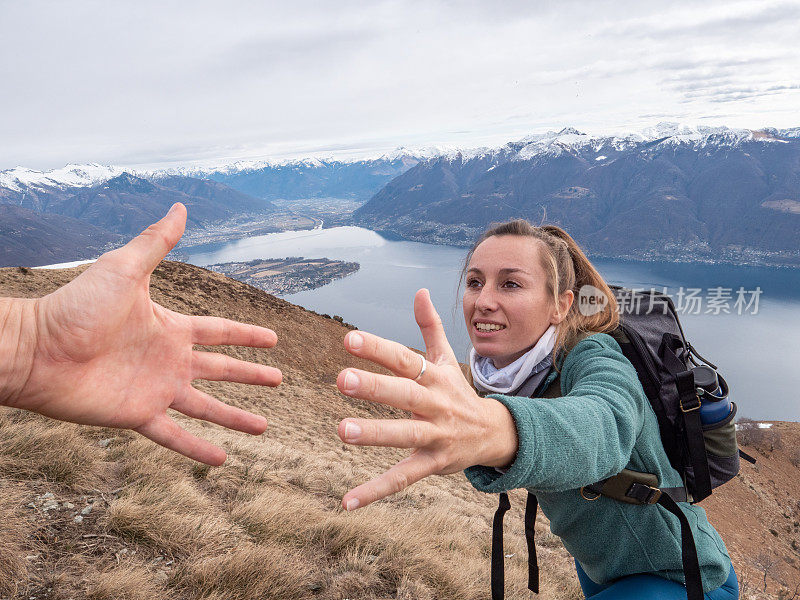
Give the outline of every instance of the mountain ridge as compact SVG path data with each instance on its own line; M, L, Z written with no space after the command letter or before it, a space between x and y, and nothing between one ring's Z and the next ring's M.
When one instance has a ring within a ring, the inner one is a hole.
M562 225L593 255L642 260L670 260L799 266L800 258L800 138L715 128L693 131L673 126L668 137L664 128L653 131L648 138L593 138L571 129L526 139L484 152L441 157L420 163L392 181L354 212L354 223L373 229L387 231L415 241L469 246L490 223L519 218Z
M166 177L156 181L141 178L128 172L122 172L107 180L80 187L45 186L16 191L0 188L0 208L3 220L0 232L0 264L9 265L33 266L96 257L111 246L122 243L162 217L175 202L182 202L189 210L187 229L200 228L244 214L257 215L274 213L278 209L269 201L252 197L215 181L181 177Z
M276 210L271 201L281 201L285 210L293 211L292 202L341 198L351 205L323 217L327 225L352 223L417 241L468 246L492 222L522 217L539 224L545 219L566 227L592 255L637 260L690 261L800 267L800 128L755 130L662 123L642 130L614 135L590 135L572 127L530 135L494 148L402 148L370 158L315 157L266 161L238 161L225 165L142 170L96 164L72 165L45 172L19 168L0 172L0 202L43 213L60 214L118 234L131 235L161 216L172 202L181 201L189 207L189 229ZM57 263L76 258L64 255Z
M470 157L493 149L488 147L426 146L399 147L389 152L380 152L372 155L337 158L333 155L313 155L303 158L263 159L242 159L203 166L186 166L155 168L126 167L117 165L104 165L99 163L69 164L61 168L41 171L20 166L0 171L0 187L17 191L25 187L64 185L75 187L86 187L100 183L124 172L144 178L176 175L194 177L202 177L214 174L225 175L255 171L270 167L317 167L325 165L362 163L403 160L411 162L427 160L441 156L461 156ZM606 140L615 143L654 141L670 139L674 143L702 143L712 136L723 136L732 140L741 139L800 138L800 127L788 128L765 127L761 129L734 128L723 126L692 126L670 121L666 121L643 129L620 134L588 135L569 125L557 132L552 130L528 135L506 145L529 145L547 140L565 142L567 136L572 135L585 140Z

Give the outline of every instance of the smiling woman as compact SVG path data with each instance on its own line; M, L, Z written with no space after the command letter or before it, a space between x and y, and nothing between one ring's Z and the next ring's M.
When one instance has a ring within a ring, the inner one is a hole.
M398 378L349 368L338 376L338 388L347 395L394 406L410 412L413 418L401 420L344 419L338 429L343 441L353 444L411 448L412 454L380 476L346 493L342 505L350 511L399 491L425 477L464 470L472 485L481 491L500 494L499 524L508 505L507 490L526 487L550 520L550 526L576 560L577 574L586 597L601 599L655 597L667 599L737 598L739 587L725 545L707 519L703 509L685 502L674 504L674 514L660 505L644 507L603 496L587 498L581 488L626 470L655 475L662 488L682 487L682 478L671 465L662 444L657 419L633 367L609 333L618 323L617 308L610 290L572 238L559 227L534 227L521 220L490 228L467 256L465 270L464 315L472 343L471 366L474 387L463 376L426 289L415 297L415 315L426 345L426 359L397 343L362 332L350 332L344 342L350 353L389 368ZM696 543L698 577L687 592L684 571L681 522L691 529ZM601 311L582 311L573 300L585 285L608 296ZM492 597L503 598L502 546L493 544ZM538 590L537 568L533 560L530 588ZM494 533L502 540L502 525ZM534 525L526 519L526 530Z

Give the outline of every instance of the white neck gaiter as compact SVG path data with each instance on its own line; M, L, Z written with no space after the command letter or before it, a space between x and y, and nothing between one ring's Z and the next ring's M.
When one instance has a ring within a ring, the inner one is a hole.
M470 348L470 365L475 386L480 392L507 393L518 388L533 374L550 365L549 359L555 344L556 327L551 325L532 348L514 362L500 369L496 368L491 358L478 355L474 348Z

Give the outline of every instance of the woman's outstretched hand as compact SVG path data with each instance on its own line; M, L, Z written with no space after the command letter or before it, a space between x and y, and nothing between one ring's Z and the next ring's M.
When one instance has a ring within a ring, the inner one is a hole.
M423 478L433 474L450 474L477 464L502 467L511 463L517 451L516 427L508 410L498 401L479 397L465 378L444 333L441 321L431 301L428 290L417 291L414 302L415 317L425 342L427 366L424 373L417 379L423 364L422 357L401 344L359 331L349 332L345 339L345 347L351 354L371 361L392 371L396 377L347 368L338 375L337 386L341 392L352 397L393 406L411 413L412 419L344 419L338 426L339 437L346 443L371 446L388 446L413 449L411 455L376 478L349 491L342 500L344 509L353 510L400 491Z
M229 428L253 434L261 434L267 426L265 418L228 405L193 387L192 380L201 379L273 386L279 385L282 376L278 369L235 359L225 355L194 350L193 345L234 345L268 348L276 345L277 335L268 329L215 317L184 315L167 309L150 300L149 284L152 271L180 239L186 223L186 207L176 203L167 215L125 246L105 254L74 280L45 297L16 303L7 314L18 316L21 325L16 336L15 373L20 374L18 387L5 388L0 403L30 410L50 417L82 424L129 428L170 449L207 464L220 465L227 457L222 449L185 431L167 413L168 408ZM10 334L7 330L2 337L7 341Z

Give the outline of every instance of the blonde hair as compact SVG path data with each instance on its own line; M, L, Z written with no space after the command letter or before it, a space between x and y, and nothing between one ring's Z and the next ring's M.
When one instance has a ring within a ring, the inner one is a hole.
M562 349L564 357L586 334L612 331L619 325L618 307L614 294L598 272L571 236L558 226L533 226L526 220L520 219L493 225L480 237L467 254L462 271L462 281L476 248L489 237L506 235L529 237L539 241L541 265L547 276L546 285L555 307L559 307L559 299L564 292L572 290L574 299L565 317L556 327L556 342L553 352L554 364L558 365L557 359ZM578 299L581 288L587 285L593 286L606 296L607 302L601 311L590 315L583 315L578 308Z

